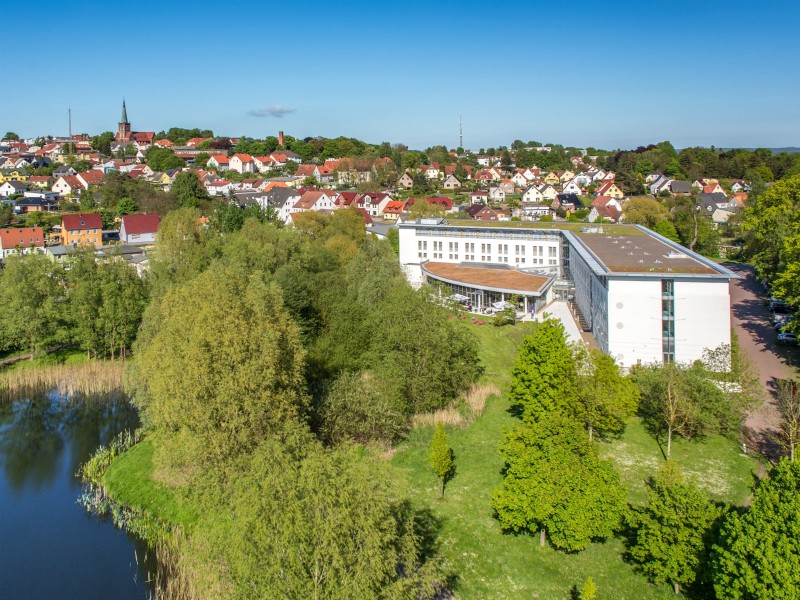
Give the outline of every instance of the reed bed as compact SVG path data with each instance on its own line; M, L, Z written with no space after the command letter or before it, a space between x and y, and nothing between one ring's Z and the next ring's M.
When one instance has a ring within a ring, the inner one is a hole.
M482 413L489 397L500 395L500 389L493 385L482 385L474 384L460 399L457 406L450 406L433 412L414 415L412 419L412 425L414 429L421 427L432 427L439 423L448 426L462 428L474 422Z
M102 398L121 393L123 388L124 361L93 361L73 365L65 364L34 366L12 369L0 372L0 402L16 400L21 397L45 393L55 389L60 395L68 397L79 396L90 398Z

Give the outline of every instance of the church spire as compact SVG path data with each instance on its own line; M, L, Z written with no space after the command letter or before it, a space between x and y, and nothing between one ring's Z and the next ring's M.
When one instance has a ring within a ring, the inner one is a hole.
M124 98L123 99L122 108L121 123L128 123L128 119L127 115L126 106Z

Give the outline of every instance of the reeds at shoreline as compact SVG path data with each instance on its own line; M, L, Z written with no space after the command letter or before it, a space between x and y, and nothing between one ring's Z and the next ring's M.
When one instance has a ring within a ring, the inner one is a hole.
M121 393L123 388L124 361L104 361L91 361L73 365L65 364L34 366L9 370L0 372L0 402L12 401L22 397L45 393L55 390L60 394L67 397L80 396L90 398L102 398Z

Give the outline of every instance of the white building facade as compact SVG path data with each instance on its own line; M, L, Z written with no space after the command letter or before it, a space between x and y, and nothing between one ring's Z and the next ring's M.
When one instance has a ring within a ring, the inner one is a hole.
M731 323L729 281L738 276L721 266L641 226L614 226L612 235L595 226L585 227L580 231L534 224L524 227L485 227L469 225L448 225L429 220L399 224L400 262L409 281L415 286L431 280L450 285L456 293L471 298L476 307L496 298L507 299L514 291L524 296L526 310L542 311L550 301L559 299L574 301L600 348L623 366L669 362L688 363L702 358L704 350L730 344ZM549 277L550 281L535 291L506 290L496 285L497 278L491 276L492 269L510 269L522 274ZM453 263L485 269L486 285L477 285L473 276L468 283L437 277L439 263Z

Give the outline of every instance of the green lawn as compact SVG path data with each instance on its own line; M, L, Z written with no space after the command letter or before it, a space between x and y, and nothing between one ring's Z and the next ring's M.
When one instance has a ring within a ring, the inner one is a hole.
M153 440L149 437L115 459L103 477L103 484L109 496L116 501L129 507L147 511L163 520L189 528L198 519L189 500L177 489L171 488L153 479Z
M538 546L538 538L503 534L494 518L489 504L492 491L500 484L502 463L497 447L504 429L516 422L508 413L509 402L505 397L490 399L482 416L468 428L448 431L456 459L457 473L448 486L445 498L438 500L438 481L427 463L427 448L432 432L430 428L416 430L397 450L391 461L405 477L413 498L420 506L428 508L441 523L440 548L450 572L458 576L453 590L458 598L567 598L572 585L581 586L587 577L593 577L599 588L599 598L644 599L675 598L669 586L653 586L622 560L623 544L618 540L593 545L583 553L568 555ZM754 460L741 456L733 442L717 437L701 443L678 441L673 450L676 460L718 498L740 502L746 497L751 471L757 464ZM602 454L614 459L629 490L631 502L641 502L644 497L644 479L658 467L661 454L658 445L635 420L621 439L600 444ZM484 379L507 390L517 345L531 325L523 323L512 328L478 327L464 324L475 331L482 343L482 356L486 370Z

